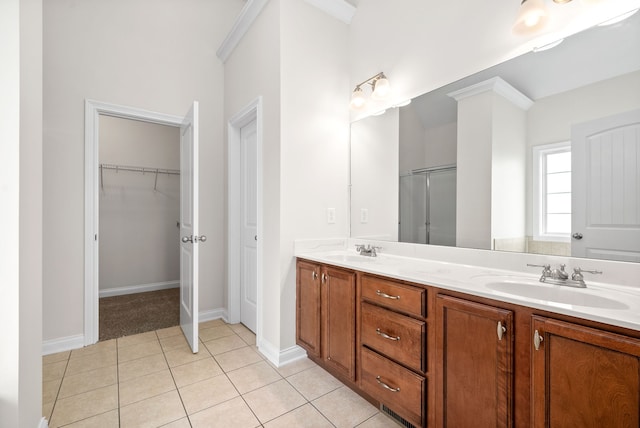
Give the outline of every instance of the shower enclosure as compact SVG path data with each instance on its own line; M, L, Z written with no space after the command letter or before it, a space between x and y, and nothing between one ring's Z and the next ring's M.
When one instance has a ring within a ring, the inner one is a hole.
M414 170L407 174L400 177L399 203L399 241L402 242L452 246L456 245L456 166L429 168Z

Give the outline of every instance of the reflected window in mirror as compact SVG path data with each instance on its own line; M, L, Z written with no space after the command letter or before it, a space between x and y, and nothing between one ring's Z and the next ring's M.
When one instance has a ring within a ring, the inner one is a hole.
M562 143L543 145L533 147L533 209L534 213L533 230L533 235L528 241L529 252L534 252L542 246L537 241L555 242L559 245L548 244L546 253L565 255L570 254L571 212L571 142L567 141Z

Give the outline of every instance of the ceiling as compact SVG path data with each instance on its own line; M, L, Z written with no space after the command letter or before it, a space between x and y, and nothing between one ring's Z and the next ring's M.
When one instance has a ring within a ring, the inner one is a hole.
M531 52L458 81L414 99L411 105L419 115L425 129L456 121L457 113L457 102L446 94L489 79L497 75L534 101L555 94L563 92L640 69L640 12L635 15L620 23L610 26L594 27L568 38L561 45L549 50L535 53Z

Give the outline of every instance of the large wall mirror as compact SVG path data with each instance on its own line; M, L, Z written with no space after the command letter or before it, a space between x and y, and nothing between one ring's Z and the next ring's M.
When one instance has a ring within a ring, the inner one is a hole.
M409 105L351 123L351 237L427 244L640 262L640 12L614 25L594 27L570 37L552 49L531 52L413 99Z

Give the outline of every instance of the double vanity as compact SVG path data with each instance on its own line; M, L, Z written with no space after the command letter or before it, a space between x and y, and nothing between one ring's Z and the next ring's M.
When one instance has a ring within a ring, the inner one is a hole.
M354 250L297 251L297 317L297 343L307 351L309 357L375 405L407 427L636 427L640 426L640 288L596 283L596 276L583 275L587 289L539 282L541 269L523 267L521 272L379 253L375 257L361 255Z

